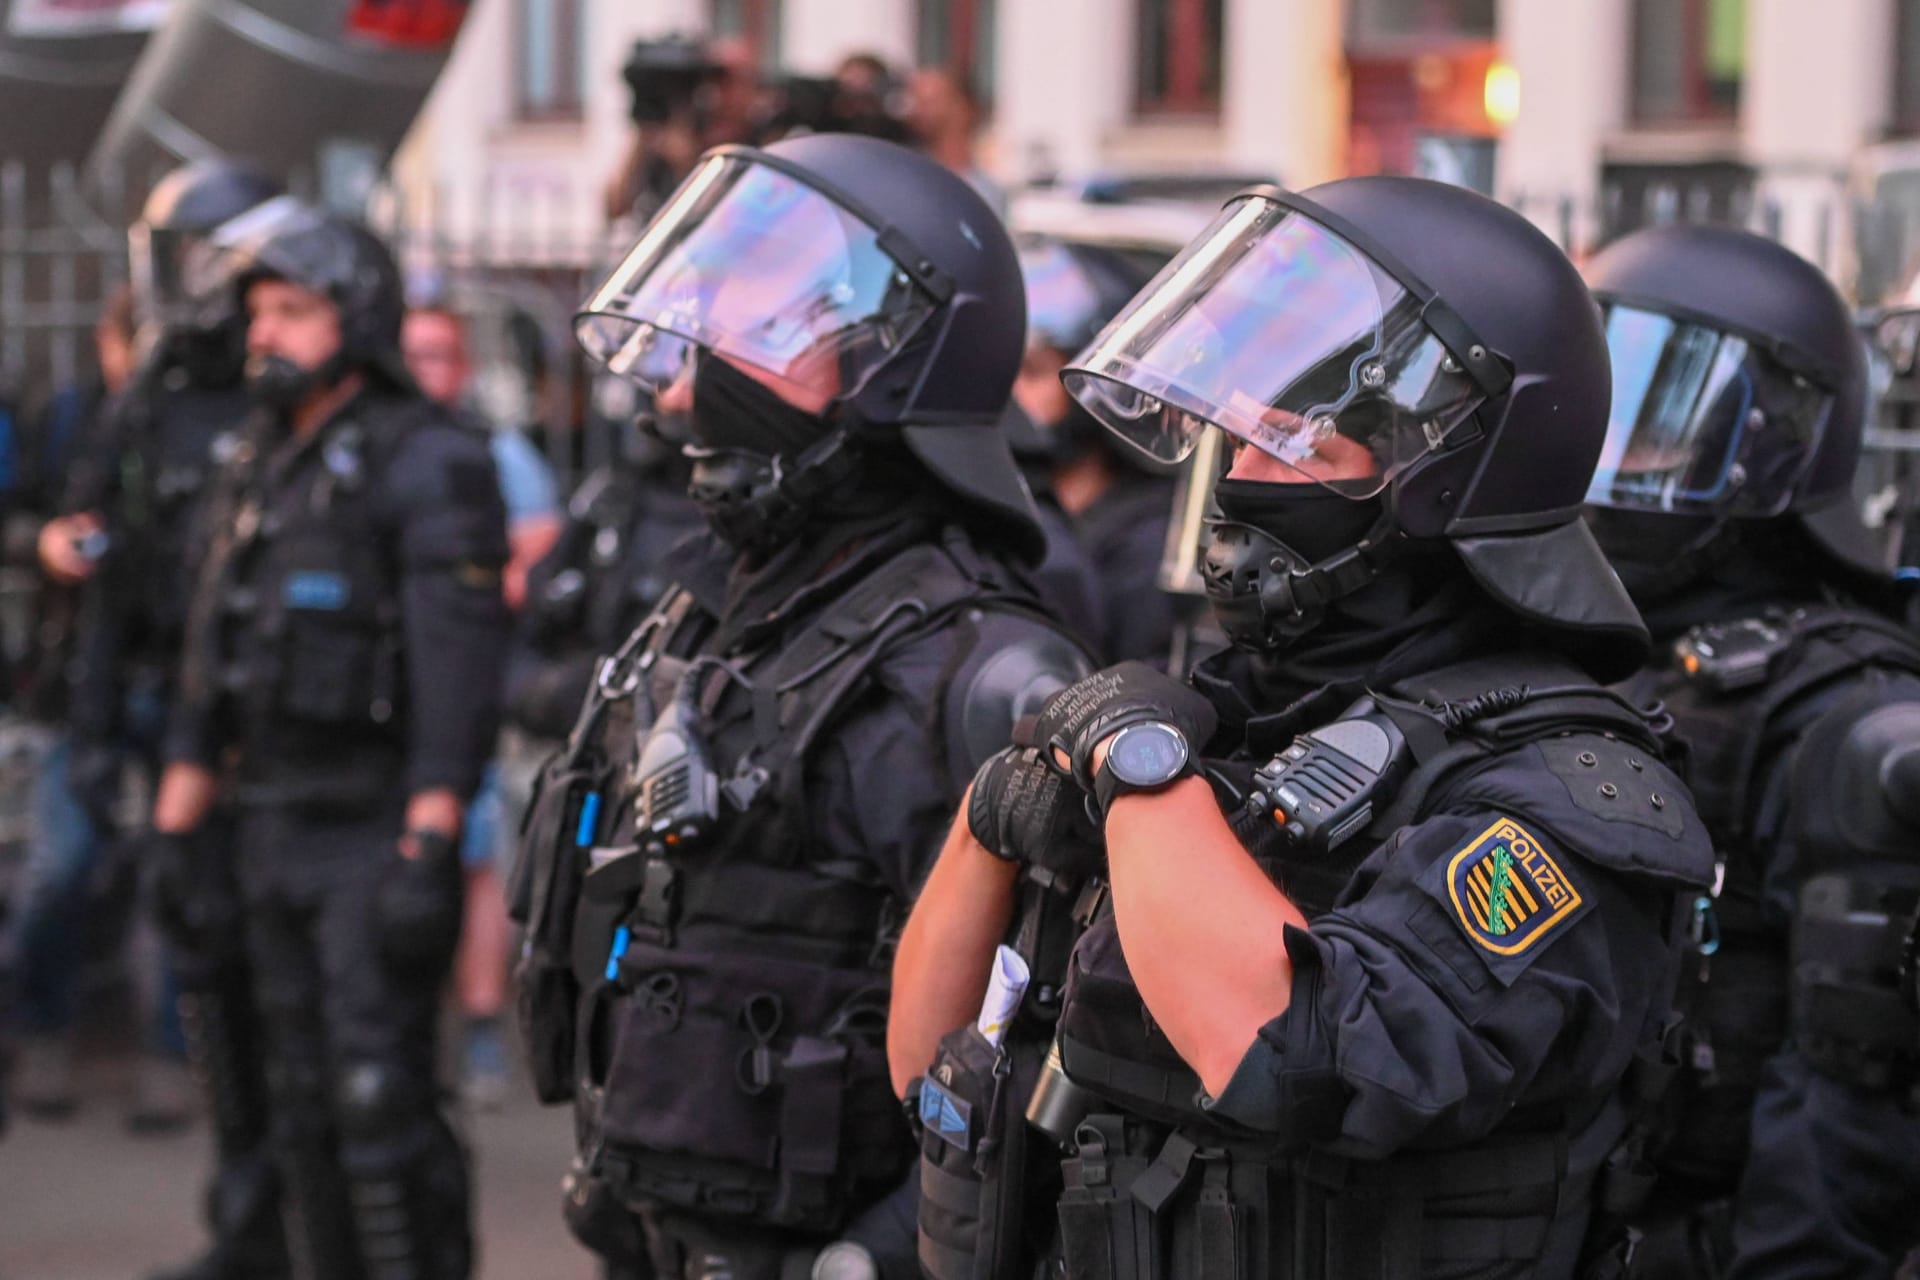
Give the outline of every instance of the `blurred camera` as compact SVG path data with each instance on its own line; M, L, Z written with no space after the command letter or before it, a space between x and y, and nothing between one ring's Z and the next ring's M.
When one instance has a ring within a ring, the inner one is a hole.
M662 125L676 116L697 110L701 89L724 75L726 68L711 58L704 42L683 36L671 36L658 39L636 41L621 72L631 92L630 116L636 125Z

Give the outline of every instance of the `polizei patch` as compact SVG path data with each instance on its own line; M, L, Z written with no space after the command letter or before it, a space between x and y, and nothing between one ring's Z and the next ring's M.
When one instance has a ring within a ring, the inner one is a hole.
M1447 871L1447 886L1453 909L1468 935L1482 948L1499 956L1517 956L1535 947L1576 914L1585 903L1580 891L1538 840L1512 820L1503 817L1453 857Z

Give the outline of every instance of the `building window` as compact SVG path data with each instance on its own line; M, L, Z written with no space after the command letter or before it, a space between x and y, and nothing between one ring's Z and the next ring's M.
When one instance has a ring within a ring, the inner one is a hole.
M581 116L586 79L583 9L587 0L516 0L516 75L518 116L525 120L577 119Z
M1893 101L1892 128L1895 133L1906 135L1920 134L1920 0L1896 0L1896 22L1894 48Z
M1191 115L1217 115L1220 102L1224 15L1224 0L1137 0L1135 83L1137 109L1144 114Z
M711 0L709 15L710 32L716 37L739 39L752 53L755 65L768 73L779 72L783 53L783 17L781 0Z
M945 68L968 81L984 108L990 106L994 96L996 63L995 53L997 0L916 0L916 65Z
M1350 52L1366 53L1408 49L1465 40L1486 41L1496 38L1496 0L1351 0L1346 41Z
M1634 117L1641 124L1679 124L1732 119L1738 112L1745 64L1746 0L1634 0L1633 89Z

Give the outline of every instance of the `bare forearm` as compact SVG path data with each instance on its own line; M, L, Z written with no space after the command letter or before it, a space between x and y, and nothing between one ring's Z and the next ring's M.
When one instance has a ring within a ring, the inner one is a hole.
M166 765L156 790L152 819L154 828L162 833L179 834L191 832L202 824L213 807L217 794L218 786L215 774L204 766L187 762L176 762Z
M1184 1060L1195 1069L1210 1092L1221 1092L1261 1027L1286 1010L1291 996L1292 967L1283 944L1284 926L1307 927L1303 915L1267 878L1226 824L1205 781L1190 777L1155 795L1119 797L1107 820L1107 847L1116 920L1127 961L1145 1004Z
M985 993L995 948L1004 936L1012 916L1017 867L992 856L974 840L966 826L965 801L905 927L893 966L892 1002L888 1026L889 1064L895 1091L903 1096L909 1083L927 1070L943 1036L975 1018Z

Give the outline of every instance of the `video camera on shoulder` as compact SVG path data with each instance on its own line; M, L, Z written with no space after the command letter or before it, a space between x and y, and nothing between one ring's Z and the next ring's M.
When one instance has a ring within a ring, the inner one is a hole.
M705 42L680 35L635 42L621 73L631 92L630 117L636 125L661 125L681 114L697 111L701 89L724 75L726 68L709 55Z

